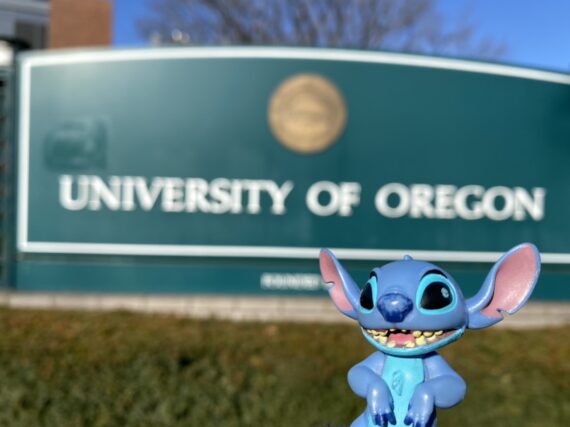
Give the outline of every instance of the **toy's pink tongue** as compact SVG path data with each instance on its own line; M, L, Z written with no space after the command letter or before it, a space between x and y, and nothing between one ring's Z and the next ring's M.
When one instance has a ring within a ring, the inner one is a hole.
M412 334L396 333L390 334L389 339L389 340L394 342L399 345L406 344L406 343L414 341L414 338Z

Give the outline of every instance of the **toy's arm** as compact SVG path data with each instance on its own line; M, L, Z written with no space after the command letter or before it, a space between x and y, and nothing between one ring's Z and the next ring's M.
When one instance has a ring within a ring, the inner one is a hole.
M435 353L427 357L424 361L428 379L424 384L428 384L435 397L435 407L449 408L454 406L461 402L464 398L466 390L466 386L465 382L447 363L439 354Z
M351 368L348 374L348 381L350 386L356 395L365 398L367 397L367 391L370 384L378 379L381 379L382 370L384 365L385 355L379 352L374 353L364 360Z
M389 389L386 383L381 377L385 359L384 354L378 352L373 354L363 361L352 368L348 374L348 382L354 393L361 397L366 398L367 402L366 415L376 426L387 427L389 423L396 424L393 400Z
M412 397L407 415L404 421L405 424L415 427L427 427L432 425L435 418L435 407L448 408L454 406L462 401L465 395L466 389L466 385L464 381L445 361L439 354L433 353L424 359L426 378L425 382L417 386L413 396Z

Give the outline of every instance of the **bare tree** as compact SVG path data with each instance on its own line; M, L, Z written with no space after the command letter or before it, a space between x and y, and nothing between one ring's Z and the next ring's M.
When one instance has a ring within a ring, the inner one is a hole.
M445 21L438 11L436 0L148 0L149 14L137 23L140 33L149 39L203 45L236 45L307 46L373 50L386 50L455 56L467 56L490 59L502 56L506 50L505 45L479 36L474 25L467 18L454 25Z

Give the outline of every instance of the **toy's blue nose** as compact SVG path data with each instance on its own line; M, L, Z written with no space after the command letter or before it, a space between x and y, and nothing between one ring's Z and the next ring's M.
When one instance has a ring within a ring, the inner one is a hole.
M413 305L412 301L407 297L399 293L388 293L379 298L378 307L385 320L389 322L402 322L412 309Z

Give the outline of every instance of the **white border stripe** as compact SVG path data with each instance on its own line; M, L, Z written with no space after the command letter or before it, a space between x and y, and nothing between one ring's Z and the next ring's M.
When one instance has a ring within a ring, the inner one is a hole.
M376 63L451 70L498 75L536 80L570 85L570 74L559 73L497 64L471 61L394 53L329 49L277 48L262 48L233 47L231 48L169 48L118 50L89 50L65 51L58 53L39 53L22 55L22 61L33 66L50 66L54 65L133 61L163 59L215 59L244 58L273 59L288 59Z
M311 247L239 246L164 245L142 244L69 243L37 242L28 242L22 252L39 253L120 255L171 256L226 257L247 258L278 258L317 259L321 248ZM409 255L417 259L425 259L436 262L495 262L502 256L504 252L452 251L443 251L408 249L403 250L371 249L331 248L338 257L347 260L397 260ZM541 258L542 263L555 264L563 264L570 263L570 254L554 253L542 253Z
M17 247L20 252L30 253L171 256L286 258L311 259L318 256L319 248L236 246L174 245L32 242L28 242L29 144L31 80L31 68L56 65L167 59L259 58L264 59L288 59L357 62L387 64L452 70L497 75L570 85L570 75L545 71L493 64L450 59L378 52L348 51L327 49L268 48L162 48L142 50L88 50L26 54L20 56L21 69L19 141L18 160L18 198ZM340 258L356 260L395 260L409 254L419 259L427 259L439 262L495 262L503 253L496 252L366 249L336 248L335 252ZM570 263L570 254L562 253L541 254L543 263L560 264Z
M28 63L22 63L21 81L19 98L20 104L19 112L20 116L20 121L18 131L18 171L17 194L17 241L18 247L28 242L28 200L29 184L28 180L29 176L29 131L30 127L29 123L31 91L31 65Z

